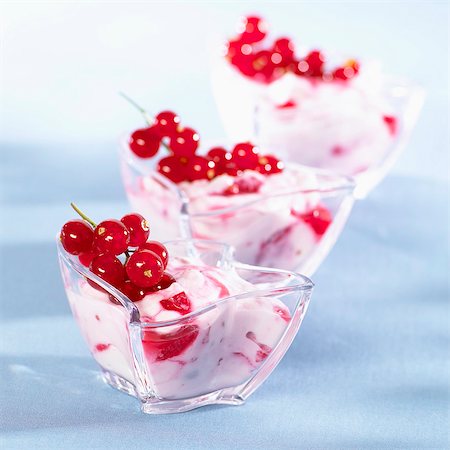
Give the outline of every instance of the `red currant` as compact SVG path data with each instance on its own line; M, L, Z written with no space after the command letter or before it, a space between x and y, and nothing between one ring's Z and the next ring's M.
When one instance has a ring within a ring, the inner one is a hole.
M165 136L170 137L176 133L180 123L180 119L178 115L171 111L161 111L156 117L156 126L161 136Z
M256 170L261 173L267 175L278 173L283 171L284 164L273 155L266 155L260 157L258 161L258 166Z
M61 242L65 250L72 255L76 255L91 251L94 235L92 227L86 222L82 220L71 220L64 224L61 230L60 236Z
M148 288L158 283L163 275L164 267L160 257L155 253L149 250L139 250L132 254L126 263L125 267L127 275L132 282L139 287Z
M130 240L130 233L123 223L118 220L113 219L109 219L98 224L94 231L94 247L98 253L111 253L115 255L119 255L127 250Z
M121 292L126 296L133 302L135 302L139 301L143 299L145 295L145 290L142 288L136 285L130 280L125 280L120 289Z
M254 77L261 81L266 83L272 80L274 73L275 65L272 61L272 57L273 53L269 51L265 50L261 50L255 54L252 64L256 72Z
M214 162L215 166L215 176L225 173L227 163L231 160L232 156L230 152L227 152L224 148L220 147L217 147L210 149L207 155L210 160Z
M231 161L235 163L238 168L242 170L249 169L255 169L258 164L258 148L250 143L238 143L234 148L232 152L232 157Z
M148 224L145 218L141 215L137 213L133 213L123 216L121 221L125 226L129 232L130 236L129 245L133 247L137 247L145 243L148 238L150 233L150 229Z
M121 261L115 256L112 254L108 253L106 254L101 254L93 258L90 265L90 270L95 274L111 285L119 288L122 284L125 278L125 272L124 267Z
M166 289L172 285L176 281L174 277L166 272L164 272L162 277L160 281L158 283L151 287L149 289L150 292L154 292Z
M317 50L312 51L306 56L305 61L308 65L307 69L305 73L310 76L317 77L322 76L323 72L323 67L325 60L325 58L321 52Z
M194 155L198 147L199 143L199 136L197 132L191 128L185 128L176 132L170 139L169 146L172 151L176 156L183 157L188 157Z
M92 260L97 254L96 252L86 252L88 253L83 253L78 256L78 258L81 264L82 264L86 267L89 267Z
M253 51L253 47L249 44L245 43L240 39L234 39L236 40L231 40L227 42L227 50L226 55L232 64L238 65L239 61L249 57Z
M203 157L199 156L194 156L188 160L187 167L187 176L189 181L192 181L204 179L208 179L209 180L213 178L215 174L214 167L215 169L215 163Z
M168 263L168 259L169 257L167 249L163 244L157 241L148 241L139 247L138 251L145 250L149 250L153 252L160 257L161 260L163 264L163 267L166 268Z
M182 158L175 156L170 156L161 159L158 164L157 168L158 172L165 176L173 182L178 183L187 180L186 163Z
M130 135L129 145L134 154L141 158L151 158L158 152L161 140L161 137L158 130L155 126L151 127L137 130Z
M356 61L352 60L350 60L342 67L335 69L332 75L334 79L347 80L354 77L358 72L359 70L359 65Z
M222 147L214 147L209 150L207 154L208 157L217 164L219 164L224 160L229 159L227 160L231 159L231 155L227 152L227 150ZM229 155L229 157L226 156Z
M229 41L227 45L227 57L231 63L245 75L251 77L252 77L257 73L257 69L255 68L254 63L255 57L254 50L251 44L243 42L241 38L237 38L239 39Z
M225 173L230 176L234 176L233 177L237 176L241 173L241 169L238 167L237 167L236 163L232 161L228 161L225 166L224 169L224 173Z
M262 18L254 16L248 16L250 17L245 17L243 21L239 30L241 33L241 38L242 42L249 43L254 43L263 40L267 33L267 28L266 24Z
M290 63L293 59L294 55L294 46L292 41L288 38L278 38L274 43L273 52L277 52L281 57L284 64Z

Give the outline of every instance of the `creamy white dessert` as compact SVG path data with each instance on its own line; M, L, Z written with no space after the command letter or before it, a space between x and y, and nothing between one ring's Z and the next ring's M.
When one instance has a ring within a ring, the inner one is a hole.
M300 76L290 72L280 78L268 83L261 83L242 74L224 58L214 66L212 77L213 89L220 115L229 137L234 140L252 139L269 152L276 152L283 159L317 167L330 169L349 175L359 174L380 164L389 152L397 135L399 125L395 110L383 89L383 79L379 70L374 64L362 65L358 75L349 80L329 80Z
M171 258L167 269L177 280L167 288L148 294L140 301L134 303L139 311L142 322L162 325L142 329L141 337L148 378L151 384L149 388L157 397L182 399L240 384L248 380L264 361L280 340L291 319L290 313L284 303L273 297L258 298L257 294L247 298L221 302L225 297L250 292L255 289L250 283L244 280L232 269L224 270L202 264L197 259ZM122 306L111 301L108 294L92 287L87 281L80 279L78 289L66 288L71 308L83 335L96 361L105 369L134 384L136 375L133 362L127 318ZM209 305L216 305L208 311L195 315ZM177 322L185 316L186 321Z
M151 173L141 176L133 183L126 183L127 194L133 209L152 219L153 232L156 238L175 238L180 236L180 223L191 227L186 233L194 238L221 241L235 247L237 260L250 264L287 269L299 269L308 259L316 248L332 221L335 211L331 212L323 203L323 196L320 190L327 187L320 184L313 170L290 164L284 171L266 176L250 169L236 177L224 174L213 179L179 183L178 188L187 201L187 216L180 215L181 203L176 189L170 188Z

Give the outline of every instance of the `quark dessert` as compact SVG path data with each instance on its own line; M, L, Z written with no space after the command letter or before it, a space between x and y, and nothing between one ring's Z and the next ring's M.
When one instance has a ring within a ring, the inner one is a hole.
M349 60L343 64L335 64L320 51L314 49L308 53L300 53L295 50L293 41L285 37L270 41L265 22L259 17L246 17L240 25L238 35L228 41L225 53L213 68L212 83L219 111L228 134L234 140L251 139L269 151L277 151L284 159L311 166L328 169L352 176L366 173L382 165L395 148L406 125L403 106L410 100L411 93L401 87L392 93L377 65ZM417 99L411 107L420 108L421 100Z
M178 156L179 149L172 150L172 139L166 143L160 138L170 153L159 161L154 171L134 149L136 137L134 132L122 150L122 171L126 191L132 208L153 219L153 231L159 239L172 239L180 237L222 241L236 248L237 258L244 263L299 271L310 275L331 248L340 233L351 208L353 183L348 178L293 164L284 165L276 156L260 154L259 148L249 142L238 143L230 150L216 147L208 151L205 156L198 156L195 151L189 155ZM193 174L193 169L198 163L198 172Z
M102 368L109 383L138 397L145 402L144 412L175 412L214 402L239 403L256 388L275 366L290 344L305 313L312 285L310 281L293 273L242 268L228 259L221 245L193 241L175 242L166 246L155 241L141 242L137 248L128 247L123 256L115 255L123 241L122 235L110 226L101 234L98 229L105 228L105 221L93 227L84 221L69 221L62 229L59 247L61 265L66 291L73 314L94 358ZM86 253L95 253L87 269L83 265ZM91 248L87 248L89 226L93 235ZM106 263L107 257L120 263Z

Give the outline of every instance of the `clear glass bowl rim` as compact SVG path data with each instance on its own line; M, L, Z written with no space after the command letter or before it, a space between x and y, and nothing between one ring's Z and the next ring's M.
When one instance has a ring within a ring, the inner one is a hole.
M295 283L288 286L278 287L274 287L266 289L257 289L231 296L227 296L212 304L203 307L174 320L161 321L155 322L141 322L139 310L136 306L130 299L117 289L93 273L86 267L80 263L77 257L69 254L63 247L58 232L56 239L58 254L73 270L96 283L108 293L114 296L125 308L129 315L129 323L144 329L149 328L158 328L183 324L210 311L227 302L233 301L233 302L253 296L264 297L279 294L305 291L311 292L315 284L307 277L298 273L285 270L255 266L244 264L233 259L233 248L227 244L215 241L192 239L177 239L164 242L165 245L181 243L192 246L198 245L215 247L217 249L221 249L222 260L230 267L263 273L270 273L290 276Z

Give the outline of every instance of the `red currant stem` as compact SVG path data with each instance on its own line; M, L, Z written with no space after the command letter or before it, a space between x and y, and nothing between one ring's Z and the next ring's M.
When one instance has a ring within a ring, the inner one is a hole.
M95 228L97 225L94 221L87 216L72 202L71 201L71 206L81 217Z
M154 118L151 117L147 111L136 102L124 93L123 92L119 92L120 97L121 96L133 106L142 114L148 125L150 125L150 126L154 124ZM161 139L161 144L170 152L172 151L171 150L167 144L162 140Z
M121 96L128 102L138 110L143 116L148 124L151 125L154 123L154 118L151 117L148 113L148 112L132 99L128 96L122 92L119 92L120 97Z

